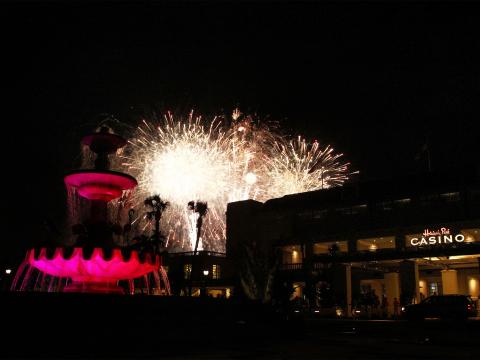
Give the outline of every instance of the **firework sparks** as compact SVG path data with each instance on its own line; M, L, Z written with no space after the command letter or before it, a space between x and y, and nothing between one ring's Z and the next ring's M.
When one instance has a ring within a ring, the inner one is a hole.
M317 141L312 144L308 144L305 139L300 137L287 143L276 142L274 145L274 152L276 156L271 157L265 168L268 178L271 183L271 190L270 194L273 198L289 194L328 188L335 186L341 186L348 178L348 164L340 161L343 154L334 154L333 149L329 146L322 149Z
M162 227L168 236L168 247L173 250L191 250L195 242L195 220L187 207L187 202L199 200L208 202L210 210L206 216L202 230L201 242L206 250L225 251L225 211L228 202L249 199L263 201L288 194L332 187L342 185L348 178L348 164L341 161L342 154L335 154L330 145L322 149L317 141L310 145L300 137L292 141L287 140L263 124L255 123L251 117L243 117L241 112L235 109L230 126L218 118L204 122L201 117L194 117L193 111L186 120L176 120L169 112L157 126L145 121L139 126L136 136L129 141L129 149L124 156L124 167L138 179L137 203L141 204L145 197L158 193L172 204L162 218Z

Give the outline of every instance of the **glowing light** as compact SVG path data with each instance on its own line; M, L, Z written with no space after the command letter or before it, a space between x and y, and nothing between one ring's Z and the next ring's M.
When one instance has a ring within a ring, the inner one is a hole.
M466 235L465 241L466 243L470 243L475 242L475 238L473 236L469 235L467 237Z
M476 278L470 277L468 280L468 284L469 294L473 297L478 298L479 294L480 294L479 285L479 280Z
M41 271L47 274L59 277L70 277L74 281L90 282L109 281L116 281L124 279L132 279L137 278L158 269L160 264L158 255L154 260L148 257L144 262L140 261L136 251L132 251L130 258L126 261L119 249L113 249L113 253L111 259L106 259L102 248L94 248L92 255L88 260L84 257L82 248L75 248L71 256L65 259L63 248L57 248L51 259L47 257L46 249L44 247L36 259L34 250L30 250L27 256L29 264Z
M112 171L105 171L101 172L95 171L87 171L81 170L66 176L64 179L65 184L78 189L78 193L83 197L92 200L98 200L109 201L119 197L122 195L122 191L134 188L137 184L136 180L127 174L123 174Z
M122 154L124 171L135 176L139 183L133 202L140 206L145 197L158 193L171 204L162 217L162 226L167 236L167 247L175 250L192 250L196 234L196 216L187 210L187 202L200 200L208 202L209 209L202 226L201 243L206 250L225 251L225 215L227 202L251 199L262 201L288 194L328 188L342 185L348 178L348 164L340 161L342 154L335 154L331 146L321 147L317 141L311 144L301 137L290 141L264 124L245 116L236 108L230 122L220 117L205 121L191 112L187 119L177 119L169 112L154 125L144 120Z
M5 272L7 275L11 274L12 270L10 269L6 269Z
M256 183L257 181L257 177L254 173L250 172L245 175L245 182L246 180L247 184L252 185Z

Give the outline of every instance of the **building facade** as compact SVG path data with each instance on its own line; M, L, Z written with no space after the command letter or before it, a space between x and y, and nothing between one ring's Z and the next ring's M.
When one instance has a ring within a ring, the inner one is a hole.
M231 278L232 280L231 268L225 254L211 251L197 251L196 255L192 252L186 252L170 253L165 260L165 266L169 277L172 293L176 295L186 296L191 294L193 296L204 296L225 298L229 298L232 292Z
M480 181L477 173L463 172L445 172L424 174L385 181L373 181L346 185L342 187L291 195L261 203L251 200L229 203L227 211L227 257L236 258L243 247L257 244L275 254L278 260L275 277L293 286L293 297L306 298L311 305L322 307L340 306L346 314L351 314L359 304L368 303L388 316L397 313L401 305L418 302L433 294L466 294L477 300L479 296L480 220Z

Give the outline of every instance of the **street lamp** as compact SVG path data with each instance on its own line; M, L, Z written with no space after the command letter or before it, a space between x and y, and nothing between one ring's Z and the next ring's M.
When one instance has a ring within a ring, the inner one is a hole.
M8 268L4 270L6 271L5 272L6 276L5 278L0 277L0 289L1 291L5 291L6 290L8 285L6 285L10 283L10 276L12 273L12 269Z
M205 296L207 296L207 289L206 285L208 274L209 276L209 270L203 270L204 279L203 294Z

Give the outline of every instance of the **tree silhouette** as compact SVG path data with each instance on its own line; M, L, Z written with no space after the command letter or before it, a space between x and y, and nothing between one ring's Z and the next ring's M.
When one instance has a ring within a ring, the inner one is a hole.
M170 205L168 201L164 201L159 195L154 195L149 197L144 200L144 204L149 210L146 214L147 220L155 222L154 233L152 239L156 246L163 246L164 241L164 237L162 235L160 231L160 222L162 215L166 208Z
M280 261L280 257L278 253L271 254L260 247L255 241L250 244L244 244L241 248L240 262L238 271L240 276L240 280L244 293L250 300L259 301L262 303L269 303L272 299L272 295L274 284L275 272Z
M198 202L190 201L188 204L188 208L198 214L198 216L196 224L196 240L194 250L194 255L198 254L197 253L198 246L201 233L201 229L203 224L203 219L207 213L208 211L208 206L207 202L197 201Z
M194 250L193 256L197 255L197 251L204 217L208 211L208 207L207 202L197 201L190 201L187 205L188 209L198 214L198 217L196 223L196 238ZM197 270L192 261L192 268L189 285L189 297L192 293L193 277Z

